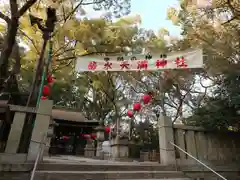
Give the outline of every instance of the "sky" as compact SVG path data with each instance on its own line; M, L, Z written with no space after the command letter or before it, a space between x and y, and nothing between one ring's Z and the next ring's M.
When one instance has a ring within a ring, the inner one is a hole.
M167 16L167 9L170 7L178 7L178 0L163 0L165 1L157 0L131 0L131 11L130 15L140 15L142 20L142 22L140 26L141 27L154 30L156 33L161 28L165 28L169 30L171 36L180 36L180 32L181 32L180 28L172 24L172 22L166 18ZM87 17L92 18L96 18L100 16L104 12L94 11L91 6L90 6L83 7L87 13Z
M131 0L131 14L138 14L142 17L142 22L141 26L148 29L152 29L156 32L161 28L165 28L169 30L170 34L171 35L176 36L180 35L180 28L172 24L172 22L166 18L167 16L167 9L170 7L174 7L178 6L178 0L163 0L165 1L157 0L141 0L141 4L139 0Z

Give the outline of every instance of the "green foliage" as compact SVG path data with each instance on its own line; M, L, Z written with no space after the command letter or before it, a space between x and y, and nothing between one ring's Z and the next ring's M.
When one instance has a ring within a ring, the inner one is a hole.
M239 80L240 74L238 73L235 72L228 74L219 82L219 86L217 88L214 92L214 96L209 98L207 102L201 107L195 110L194 115L185 120L187 124L194 125L203 126L210 129L222 130L226 130L233 126L233 129L238 131L240 127L240 94L239 96L240 88L240 78Z

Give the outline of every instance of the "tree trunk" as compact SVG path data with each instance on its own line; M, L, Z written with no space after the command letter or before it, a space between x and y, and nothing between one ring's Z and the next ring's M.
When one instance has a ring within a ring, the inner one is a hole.
M12 18L12 19L8 25L8 29L7 34L5 37L3 47L0 58L0 93L4 88L4 82L7 77L9 73L8 69L9 65L9 58L11 54L15 43L15 39L16 37L19 24L18 23L18 18Z

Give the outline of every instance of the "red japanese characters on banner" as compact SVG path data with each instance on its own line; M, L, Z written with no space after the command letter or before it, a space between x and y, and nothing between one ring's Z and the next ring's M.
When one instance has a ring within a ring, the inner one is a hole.
M97 67L97 62L93 61L89 62L88 66L88 70L95 70Z
M167 60L157 60L155 64L157 68L164 68L167 64Z
M188 50L176 52L172 52L168 54L150 54L146 56L145 54L125 55L121 56L121 57L113 55L114 56L102 56L98 55L90 56L79 57L76 63L76 72L93 71L116 71L114 72L123 71L149 71L170 69L195 68L203 68L203 53L202 49L190 49Z
M127 61L122 61L124 62L121 62L120 66L122 71L124 69L129 69L129 65L130 65Z
M138 61L137 64L138 65L137 68L138 69L140 70L143 69L147 70L148 66L148 61L146 60L140 60L142 61Z
M189 66L187 65L184 57L178 58L180 57L177 57L175 62L178 68L179 67L184 68L185 66L185 68Z
M112 63L108 62L107 61L104 65L104 69L107 70L112 69Z

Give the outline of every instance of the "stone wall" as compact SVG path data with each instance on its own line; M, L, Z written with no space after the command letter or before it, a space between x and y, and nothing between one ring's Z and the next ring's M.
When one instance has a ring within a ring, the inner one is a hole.
M208 131L202 128L182 125L174 125L173 127L174 139L174 143L182 149L200 160L208 162L224 163L229 162L233 162L240 161L240 145L239 141L240 137L240 133L232 132L216 132ZM176 154L176 159L181 163L190 163L193 159L187 155L176 148L175 150Z
M211 165L217 164L218 165L223 164L225 165L234 163L239 164L240 160L240 145L239 141L240 137L240 133L233 132L227 131L228 132L209 131L205 129L201 128L182 125L173 125L171 119L167 117L161 115L159 122L159 138L160 156L160 160L161 164L168 165L173 164L184 165L199 164L198 162L183 152L184 151L188 153L201 161L206 164ZM182 151L175 146L181 147Z

